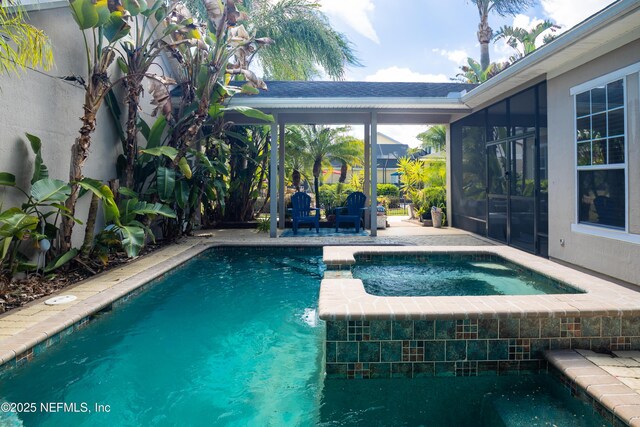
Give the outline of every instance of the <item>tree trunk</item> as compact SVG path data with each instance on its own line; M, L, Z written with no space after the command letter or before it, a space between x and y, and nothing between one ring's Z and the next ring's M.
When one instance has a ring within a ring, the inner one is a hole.
M315 206L316 208L320 208L319 201L319 178L318 176L314 176L314 181L315 201Z
M72 148L70 167L69 179L72 190L70 196L65 203L69 216L73 217L75 214L75 209L79 194L79 185L76 183L83 179L82 170L88 156L91 142L91 133L95 130L96 122L96 114L99 104L94 103L88 93L84 107L84 115L81 119L83 124L80 130L80 135L76 140ZM61 253L71 250L71 239L74 225L74 221L67 216L63 216L61 226L62 235L61 244Z
M315 204L317 209L318 207L319 209L319 178L320 174L322 171L322 160L321 158L317 158L314 162L313 168L314 182L314 188L316 199Z
M340 172L339 183L344 183L346 180L347 175L348 171L348 166L346 162L342 161L341 168Z
M486 70L490 64L489 44L493 36L493 32L491 28L488 23L488 15L481 15L481 21L478 27L477 37L480 44L481 50L481 62L482 71Z
M92 193L92 197L90 207L86 224L84 240L81 250L81 257L85 259L90 255L93 246L93 242L95 234L95 226L97 215L98 208L99 204L99 197L94 193Z
M300 192L301 175L299 171L300 170L294 169L292 173L292 183L296 190L296 191Z
M138 131L137 124L139 103L140 95L142 91L141 83L142 79L138 77L133 77L126 80L128 95L127 97L128 111L126 138L126 152L124 153L126 158L125 181L125 186L131 189L134 187L134 170L138 147L137 141Z

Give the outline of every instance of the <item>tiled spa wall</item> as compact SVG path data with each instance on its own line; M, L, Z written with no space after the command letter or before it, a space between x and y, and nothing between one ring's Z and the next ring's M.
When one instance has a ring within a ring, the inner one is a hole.
M388 378L418 378L428 376L457 376L498 375L547 369L543 354L547 349L590 349L595 351L640 350L640 319L615 317L567 317L563 318L529 318L391 321L384 320L326 321L326 372L328 378L351 379Z

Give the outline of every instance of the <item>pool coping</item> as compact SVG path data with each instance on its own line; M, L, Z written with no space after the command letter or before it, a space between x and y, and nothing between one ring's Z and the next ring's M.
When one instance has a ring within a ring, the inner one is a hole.
M583 355L591 352L596 357L592 360L603 359L610 356L582 350L552 350L546 352L545 356L550 364L569 382L569 387L574 395L579 394L577 388L586 394L592 405L604 407L610 414L626 424L632 426L640 426L640 395L621 381L615 376L603 369L596 363ZM622 354L631 352L619 352Z
M328 269L321 284L319 303L319 317L324 320L406 320L508 318L587 317L606 316L625 317L640 316L640 293L617 284L507 246L423 246L401 247L377 246L360 247L356 246L325 246L323 259ZM512 296L449 296L415 297L384 297L371 295L366 292L361 280L350 278L349 270L356 262L355 255L425 255L434 253L453 254L478 254L495 255L586 292L581 294L559 294Z

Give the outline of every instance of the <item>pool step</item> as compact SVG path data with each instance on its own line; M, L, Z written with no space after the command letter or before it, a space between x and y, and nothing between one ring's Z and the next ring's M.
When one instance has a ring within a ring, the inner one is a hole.
M572 392L578 394L582 391L595 404L596 408L600 406L607 410L609 414L627 425L640 427L640 395L637 390L624 383L633 384L632 377L620 376L627 374L640 376L640 352L615 352L611 355L587 350L552 350L545 352L545 356L551 365L557 369L568 381ZM606 419L606 414L602 414Z

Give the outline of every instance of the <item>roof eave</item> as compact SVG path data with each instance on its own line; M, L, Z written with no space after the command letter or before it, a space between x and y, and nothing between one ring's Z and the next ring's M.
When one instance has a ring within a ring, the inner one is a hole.
M351 109L358 108L380 109L389 108L421 109L430 108L467 111L469 108L458 98L440 98L400 97L394 98L374 97L352 98L288 98L250 97L247 96L239 98L235 97L230 100L229 105L240 105L258 108L268 107L274 109L334 109L347 108Z
M56 9L69 7L69 3L68 0L22 0L20 3L24 10L29 12L32 11L40 11L52 9Z

